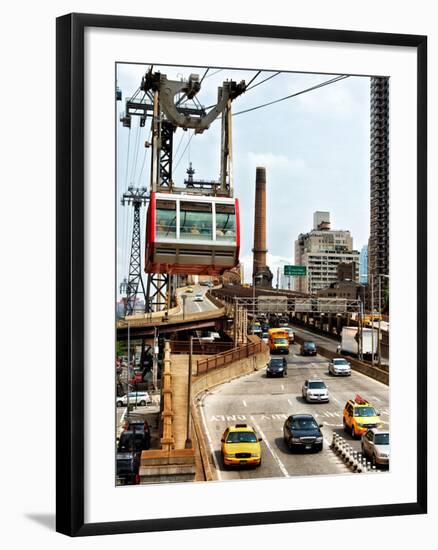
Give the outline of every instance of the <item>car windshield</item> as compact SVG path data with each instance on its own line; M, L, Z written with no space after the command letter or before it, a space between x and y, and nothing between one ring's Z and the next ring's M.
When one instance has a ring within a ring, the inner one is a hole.
M376 413L375 409L372 407L368 407L364 406L366 407L358 407L354 409L354 416L359 417L368 417L377 416Z
M284 338L275 338L275 343L278 344L286 344L288 343L286 339Z
M253 443L257 441L257 438L254 432L244 431L241 431L237 432L230 432L227 437L226 439L226 443Z
M284 363L283 359L277 358L279 359L271 359L270 364L270 366L283 366L284 364Z
M309 389L325 389L326 387L325 383L322 381L310 381L309 384Z
M379 434L375 434L375 440L374 440L376 445L389 445L389 433L381 433Z
M346 365L349 363L344 359L333 359L333 363L337 365Z
M307 348L314 349L316 347L315 343L311 342L304 342L304 347Z
M318 429L318 425L314 419L312 418L294 418L292 421L292 428L298 430L311 430Z

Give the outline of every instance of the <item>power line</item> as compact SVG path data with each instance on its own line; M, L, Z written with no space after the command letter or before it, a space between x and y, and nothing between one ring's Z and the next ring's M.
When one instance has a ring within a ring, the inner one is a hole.
M222 69L220 69L208 75L206 78L209 78L217 74L222 71L224 70Z
M232 116L235 116L246 113L268 106L278 103L287 99L301 95L310 91L312 91L330 84L337 82L346 78L350 75L342 75L332 79L306 89L272 101L267 103L244 110L238 112L233 114Z
M253 81L259 76L262 71L260 69L256 74L250 81L247 86L246 90L248 90L248 88Z
M274 74L257 83L250 87L249 86L254 79L254 78L252 79L248 85L248 86L245 91L246 92L256 87L273 78L282 73L280 72L278 72Z
M209 68L207 68L204 74L201 79L199 84L203 84L202 83L207 74L209 70Z
M190 138L178 160L175 164L173 169L175 170L181 161L184 156L184 155L186 151L189 146L192 139L195 134L194 130Z

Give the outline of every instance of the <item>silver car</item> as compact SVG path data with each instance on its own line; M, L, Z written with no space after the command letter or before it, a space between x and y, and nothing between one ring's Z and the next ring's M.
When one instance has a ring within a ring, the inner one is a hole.
M390 450L389 431L383 429L373 428L368 430L362 437L361 443L362 453L368 458L369 458L374 466L380 465L385 466L389 465L390 455Z
M346 359L342 358L333 358L329 365L328 370L329 374L333 375L342 376L351 376L351 365Z
M324 381L317 379L308 379L307 381L306 379L302 388L302 394L303 398L308 402L329 402L329 394L328 389Z
M151 403L152 401L148 393L146 392L131 392L127 395L129 395L129 404L135 405L144 406ZM128 402L128 397L125 393L125 395L116 398L116 406L119 407L126 406Z

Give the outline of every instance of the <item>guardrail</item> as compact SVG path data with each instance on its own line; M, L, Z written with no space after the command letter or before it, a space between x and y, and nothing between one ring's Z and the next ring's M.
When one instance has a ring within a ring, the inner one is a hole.
M220 353L210 358L201 359L197 361L197 375L203 374L211 370L223 367L238 360L243 359L263 351L266 345L261 341L257 343L252 343Z
M231 350L234 346L233 342L217 342L201 341L193 339L193 353L199 355L215 355L219 353ZM171 349L172 354L177 354L182 353L186 354L189 353L190 343L189 341L170 341Z

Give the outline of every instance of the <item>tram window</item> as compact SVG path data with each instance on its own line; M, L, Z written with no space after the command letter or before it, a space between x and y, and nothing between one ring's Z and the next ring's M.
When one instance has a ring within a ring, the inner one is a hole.
M216 240L223 241L235 241L236 237L235 209L234 205L216 204Z
M158 238L176 238L176 205L175 201L157 200L156 203L156 233Z
M185 239L208 240L212 240L212 208L211 204L180 201L180 237Z

